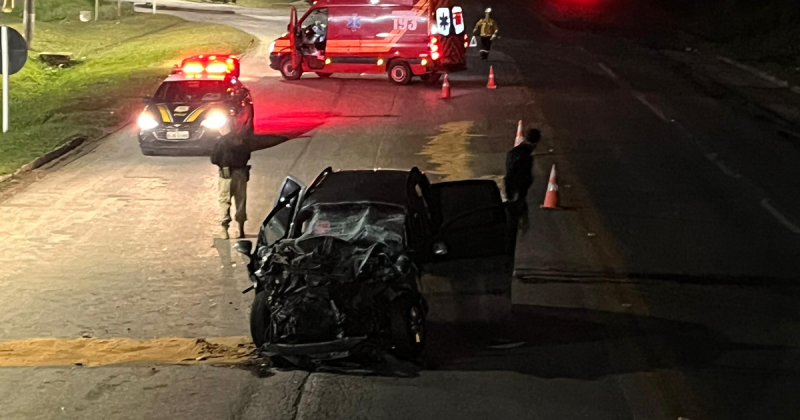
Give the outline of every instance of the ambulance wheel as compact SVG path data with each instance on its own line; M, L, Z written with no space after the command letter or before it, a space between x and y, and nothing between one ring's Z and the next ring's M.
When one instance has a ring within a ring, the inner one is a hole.
M396 84L405 85L409 83L413 75L409 66L406 62L402 61L392 62L388 72L390 80Z
M287 80L298 80L302 75L302 69L293 69L291 57L287 57L283 59L281 64L280 71L283 78Z
M435 85L441 78L441 73L427 73L420 76L421 80L425 83L431 85Z
M328 78L332 76L332 73L326 73L316 72L317 76L321 78Z

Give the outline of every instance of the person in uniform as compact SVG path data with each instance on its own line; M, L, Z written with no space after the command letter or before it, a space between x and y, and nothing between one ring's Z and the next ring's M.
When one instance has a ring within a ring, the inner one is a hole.
M491 49L492 41L496 38L498 31L497 22L490 17L491 8L487 8L485 11L485 17L478 21L472 33L480 37L480 54L482 61L487 61L489 53Z
M513 208L516 216L522 220L522 227L527 226L528 218L527 194L533 182L533 173L532 173L534 161L533 153L537 145L541 138L541 132L535 128L528 131L526 138L519 141L515 141L515 146L507 153L506 162L506 174L504 180L507 200L514 202Z
M228 230L231 220L230 209L233 198L236 206L234 218L239 226L239 238L245 238L244 224L247 219L246 211L247 189L250 167L248 163L252 153L242 137L238 136L217 144L212 151L211 163L219 167L219 178L218 182L219 194L219 202L221 214L221 229L220 238L229 239Z

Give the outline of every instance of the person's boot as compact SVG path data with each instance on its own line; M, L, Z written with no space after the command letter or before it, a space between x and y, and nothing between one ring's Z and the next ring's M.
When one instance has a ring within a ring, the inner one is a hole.
M224 239L226 240L229 239L228 228L224 226L223 225L220 229L219 239Z
M243 222L239 224L239 227L238 238L241 239L245 238L244 223L245 222Z

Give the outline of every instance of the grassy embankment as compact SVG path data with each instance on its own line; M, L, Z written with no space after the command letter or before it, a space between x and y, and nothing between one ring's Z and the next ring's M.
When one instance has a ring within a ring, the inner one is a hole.
M292 5L297 6L308 6L309 3L303 0L237 0L235 4L230 0L228 4L233 4L244 7L259 8L287 8ZM203 3L224 4L223 0L186 0L189 1Z
M93 10L94 0L38 0L36 4L36 30L28 61L20 72L10 77L10 132L0 135L0 175L11 173L22 165L46 153L64 142L67 138L78 134L96 138L136 116L142 106L140 97L149 96L167 74L171 66L183 56L206 52L243 52L253 40L251 36L230 27L186 22L176 17L160 15L134 14L130 5L124 5L122 18L118 20L116 1L101 6L101 21L84 23L79 20L80 10ZM70 52L79 63L67 68L51 67L41 62L37 56L42 52ZM13 14L0 14L0 24L8 25L22 32L21 18L22 2L18 1Z

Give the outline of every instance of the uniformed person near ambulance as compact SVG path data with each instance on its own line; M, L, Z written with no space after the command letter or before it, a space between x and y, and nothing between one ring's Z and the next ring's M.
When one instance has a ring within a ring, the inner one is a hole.
M482 61L487 61L489 53L491 49L492 41L496 38L498 31L497 22L490 17L491 8L487 8L485 11L485 17L478 21L472 33L480 37L480 54Z
M235 213L234 218L239 226L238 238L245 238L244 224L247 219L246 211L247 189L250 166L247 164L251 156L250 148L240 135L226 140L215 146L211 156L211 162L219 167L219 178L218 182L221 217L221 229L220 238L229 239L228 230L231 220L230 209L232 200L235 200Z

